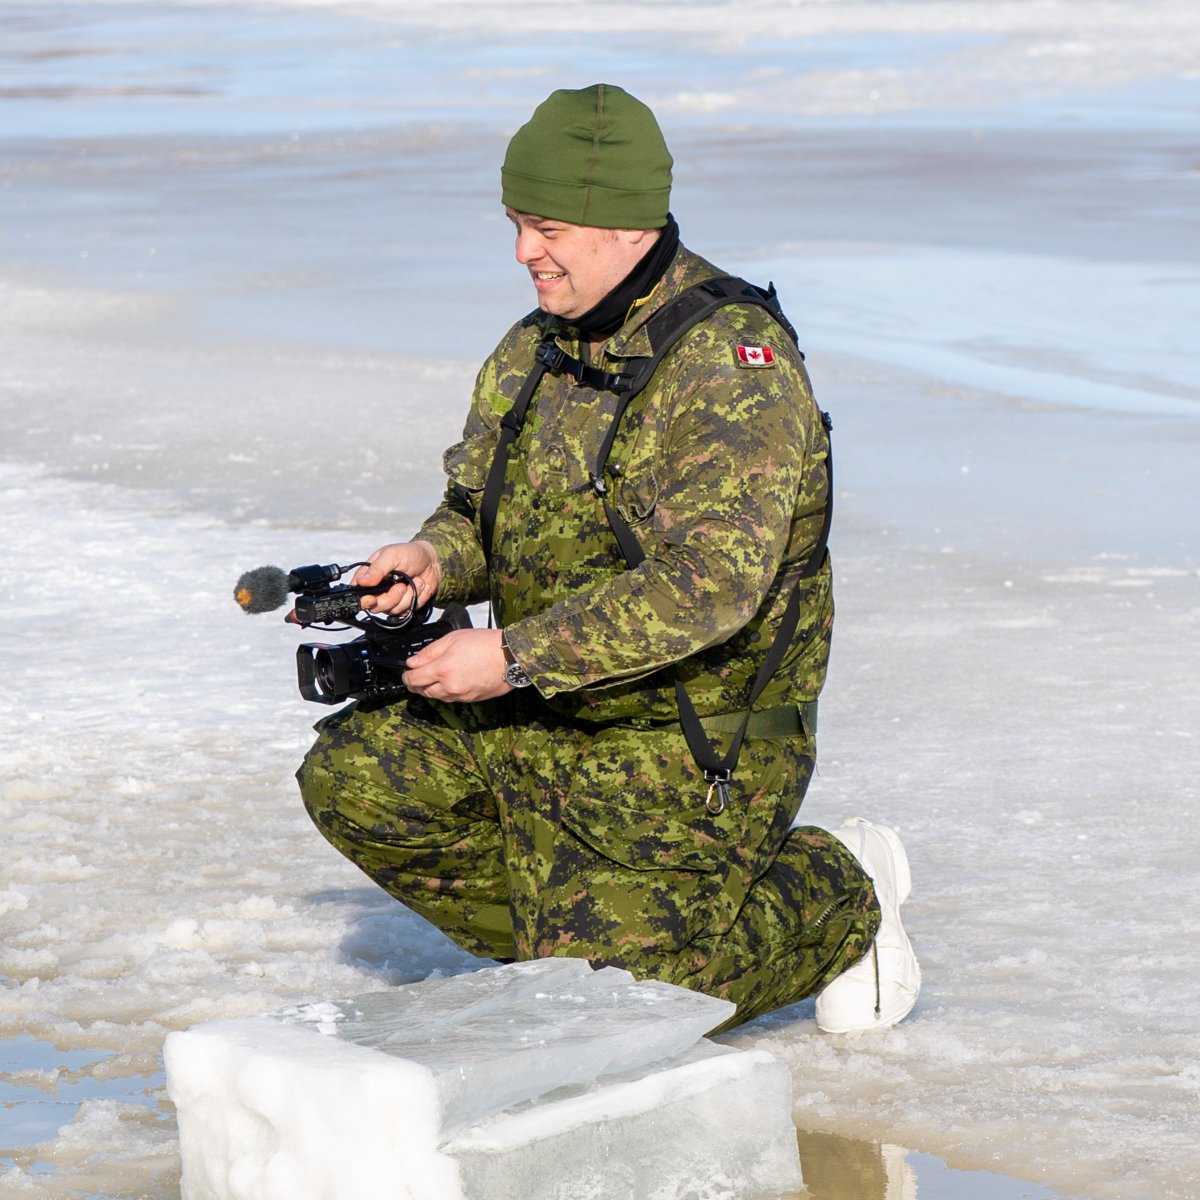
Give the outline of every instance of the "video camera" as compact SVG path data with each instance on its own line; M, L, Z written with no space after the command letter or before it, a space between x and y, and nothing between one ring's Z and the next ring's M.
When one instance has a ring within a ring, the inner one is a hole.
M263 612L282 606L290 592L297 596L286 621L305 627L324 627L332 630L361 629L361 636L342 643L305 643L296 648L299 691L305 700L330 705L353 699L380 704L408 694L401 678L408 658L452 630L471 627L470 616L462 605L448 605L434 621L432 606L417 607L416 590L408 576L396 571L376 586L337 585L341 576L365 563L355 563L344 567L336 564L303 566L286 573L276 567L260 567L241 576L234 597L246 612ZM361 609L361 597L385 593L400 582L413 588L410 608L400 616L380 616Z

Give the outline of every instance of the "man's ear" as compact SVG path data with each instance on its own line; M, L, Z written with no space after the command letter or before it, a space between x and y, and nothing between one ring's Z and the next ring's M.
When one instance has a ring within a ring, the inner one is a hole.
M632 229L630 230L618 230L617 232L626 243L632 246L648 247L658 237L661 231L656 229Z

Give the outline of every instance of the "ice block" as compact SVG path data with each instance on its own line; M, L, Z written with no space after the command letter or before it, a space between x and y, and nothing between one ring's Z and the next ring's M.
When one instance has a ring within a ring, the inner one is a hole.
M668 984L636 981L626 971L592 968L580 959L544 959L238 1020L214 1021L168 1036L164 1051L168 1091L178 1110L184 1200L491 1200L604 1195L606 1200L697 1195L748 1196L798 1187L799 1165L790 1117L790 1080L787 1070L764 1052L733 1052L703 1040L703 1034L732 1015L733 1004ZM703 1181L732 1180L716 1192L689 1190Z
M610 1077L571 1097L552 1093L535 1104L492 1117L468 1129L443 1148L460 1163L463 1194L469 1200L727 1200L794 1193L803 1187L796 1133L791 1116L791 1082L789 1070L766 1051L735 1051L704 1041L669 1064Z

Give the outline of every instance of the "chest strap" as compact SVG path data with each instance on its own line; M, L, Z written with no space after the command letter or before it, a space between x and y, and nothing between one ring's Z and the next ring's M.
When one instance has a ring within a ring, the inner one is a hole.
M535 351L535 360L552 374L568 374L580 384L595 390L602 390L620 394L632 391L638 376L633 373L610 373L586 364L570 355L551 338L540 343Z

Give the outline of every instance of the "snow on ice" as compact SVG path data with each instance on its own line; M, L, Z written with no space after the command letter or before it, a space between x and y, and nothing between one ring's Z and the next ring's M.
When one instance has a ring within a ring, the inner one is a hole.
M160 1048L171 1031L459 975L480 965L365 881L312 830L290 778L318 714L295 695L295 630L238 612L229 590L247 567L351 560L413 529L441 491L440 451L456 439L475 367L515 316L531 308L495 192L504 139L552 87L579 85L579 63L645 97L661 114L676 160L675 212L688 245L753 280L776 279L834 429L838 497L832 538L839 614L807 819L832 826L856 812L900 827L915 871L906 917L927 981L913 1018L879 1038L822 1038L805 1003L720 1037L724 1046L767 1051L790 1068L798 1126L927 1149L959 1165L1011 1173L1087 1198L1189 1200L1200 1192L1197 966L1200 614L1197 374L1200 7L1183 0L622 3L566 2L570 19L550 26L526 5L495 3L285 5L23 3L0 14L0 606L5 652L0 701L0 1192L43 1200L68 1194L177 1200L176 1118L162 1087ZM458 1164L480 1170L479 1144L461 1141ZM515 1114L503 1144L527 1142Z

